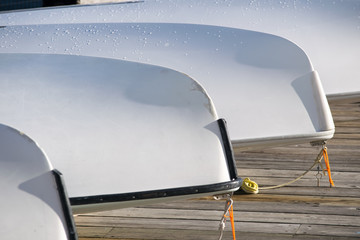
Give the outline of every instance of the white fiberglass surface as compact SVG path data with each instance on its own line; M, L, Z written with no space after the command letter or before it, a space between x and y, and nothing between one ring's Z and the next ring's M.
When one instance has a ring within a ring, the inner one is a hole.
M309 136L326 139L332 137L333 125L331 114L323 114L329 113L327 101L318 101L320 95L324 95L318 76L314 75L312 66L307 56L298 46L287 40L273 35L237 29L199 25L177 24L154 24L118 23L116 24L81 24L25 26L4 27L0 32L4 39L0 52L11 53L25 53L64 54L107 57L152 64L170 68L187 74L201 83L206 89L216 105L219 116L226 119L229 125L230 136L232 140L249 140L278 137ZM324 135L327 130L331 132ZM318 111L319 108L326 111Z
M43 147L54 167L63 173L70 197L75 197L104 194L113 194L218 183L230 180L215 111L212 102L199 84L184 74L166 68L116 60L77 56L22 54L2 54L0 58L0 120L29 134Z
M137 3L83 6L72 7L52 8L36 10L11 12L0 14L0 25L6 26L13 25L71 23L92 23L139 22L187 23L212 25L245 29L269 33L284 37L298 44L309 56L321 77L326 94L342 94L360 91L360 45L360 2L356 0L344 0L324 1L320 0L302 1L267 1L263 0L247 1L226 0L222 1L212 0L145 0Z
M0 200L2 216L0 222L1 225L0 232L1 239L16 240L24 238L31 240L47 240L49 239L62 240L68 239L65 220L62 207L53 174L51 173L52 168L46 157L38 145L23 133L16 130L0 123L0 184L2 192L2 196Z

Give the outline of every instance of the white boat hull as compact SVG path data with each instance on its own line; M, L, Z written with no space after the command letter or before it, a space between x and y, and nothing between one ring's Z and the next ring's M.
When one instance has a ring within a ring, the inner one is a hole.
M29 134L43 147L54 167L64 174L71 203L74 207L74 212L101 210L108 207L117 208L155 200L160 201L179 196L186 198L199 194L206 195L235 191L240 187L231 153L231 145L225 147L226 135L210 98L199 84L184 74L161 67L117 60L77 56L25 54L1 54L0 61L0 109L1 121Z
M250 30L273 34L286 38L296 43L308 54L316 69L321 76L325 92L331 99L340 98L347 94L359 96L360 90L360 43L360 33L359 29L360 23L360 2L356 0L346 0L324 1L318 0L289 2L291 1L267 1L261 0L251 1L183 0L174 1L160 0L147 0L126 4L110 4L41 9L26 11L11 12L0 14L0 25L6 26L13 25L88 23L178 23L212 25Z
M330 140L334 132L334 126L330 111L319 77L305 53L297 46L288 40L273 35L237 29L209 26L181 24L117 24L76 24L4 27L0 32L6 39L9 44L0 49L4 53L72 54L86 56L97 56L153 64L173 69L187 74L203 84L216 104L220 116L227 119L232 140L236 147L243 149L266 147L303 142Z
M2 216L0 222L1 226L0 233L1 239L12 240L16 240L25 238L31 240L46 240L50 239L59 240L76 240L77 236L73 219L62 178L58 171L54 170L44 153L35 142L23 133L0 123L0 181L2 192L2 196L0 200Z

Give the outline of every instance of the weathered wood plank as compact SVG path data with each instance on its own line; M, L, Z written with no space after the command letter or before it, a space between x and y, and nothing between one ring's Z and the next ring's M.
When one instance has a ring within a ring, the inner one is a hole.
M79 237L80 235L80 239L86 239L87 237L96 238L102 238L108 234L113 228L112 227L100 226L102 227L86 226L82 226L78 225L76 227L78 234ZM76 217L75 219L77 219Z
M284 213L272 212L234 211L234 215L235 221L246 222L270 223L313 224L329 225L340 226L354 226L360 227L359 217L355 216L329 215L320 214L314 215L310 213ZM177 220L198 220L207 221L211 220L218 221L222 218L223 211L213 210L202 210L201 214L194 214L194 210L184 209L165 209L143 208L128 208L120 210L95 214L88 214L83 216L95 217L102 216L102 217L119 219L124 218L156 219Z
M109 227L120 227L137 228L160 229L168 228L182 230L180 229L191 230L207 230L212 231L218 229L220 218L217 220L201 220L201 221L190 219L168 219L140 218L120 217L88 216L84 215L84 216L74 218L78 226L86 226Z
M123 240L134 239L150 239L157 240L162 239L166 240L173 239L197 239L202 240L217 239L219 232L217 231L188 230L168 229L164 229L132 228L128 228L116 227L118 228L113 228L111 232L107 235L106 239L119 239ZM231 232L224 232L224 239L230 239ZM80 240L94 240L98 239L105 240L102 238L80 238ZM84 232L86 235L87 229L80 227L80 231ZM96 230L97 227L93 227L93 230ZM91 237L91 235L88 236Z
M175 219L143 218L134 218L134 219L127 217L108 217L82 216L81 219L76 219L77 226L82 226L89 225L99 227L110 226L114 228L119 227L135 228L154 229L175 229L213 231L217 231L219 226L220 219L212 221L208 220L201 220L201 221L189 219L181 219L173 218ZM295 234L299 228L301 224L254 222L243 222L235 221L235 229L238 229L239 231L256 232L260 229L266 233L288 233ZM224 230L231 231L230 225Z
M334 236L355 237L360 238L359 228L358 227L344 226L336 226L316 225L311 225L305 224L300 226L299 231L298 229L297 234L308 234L313 235Z
M168 229L166 228L174 229L214 231L218 230L220 219L211 221L209 220L201 220L201 221L190 219L181 219L173 218L175 219L143 218L134 218L134 219L127 217L110 217L82 216L81 219L77 217L76 222L78 226L83 226L88 225L100 227L108 227L110 226L114 228L119 227L135 228L154 229ZM251 222L247 222L235 221L235 229L241 231L254 232L258 232L259 228L264 232L269 233L287 233L295 234L301 224L281 223ZM229 226L224 230L231 231Z
M315 224L290 224L274 223L252 222L235 222L235 227L239 236L242 232L255 233L260 231L264 233L289 234L294 235L298 234L307 235L328 235L340 237L358 237L358 227L346 226L339 226ZM104 237L112 238L117 237L121 237L122 232L120 233L116 231L121 228L122 228L147 230L147 237L155 232L158 232L165 229L178 230L186 229L184 230L211 231L215 236L217 228L212 221L210 227L208 220L206 224L199 227L199 221L188 220L186 222L177 219L171 220L167 220L165 225L163 220L153 219L136 219L136 223L127 221L120 221L124 219L116 218L116 222L110 221L109 218L104 218L108 221L101 223L108 225L116 225ZM91 218L98 227L102 227L99 219ZM230 228L226 228L226 232L230 232ZM192 222L194 224L187 225ZM181 237L184 232L182 230Z
M336 126L342 127L346 126L347 127L354 127L359 128L360 126L359 120L357 119L353 119L350 121L338 121L336 122Z
M273 169L247 169L239 168L238 171L239 175L242 176L264 177L272 177L279 178L283 177L285 178L289 178L301 175L304 171L300 170L295 170ZM342 181L349 181L360 182L360 174L355 172L332 172L332 176L334 179L337 178ZM317 174L317 170L312 170L302 178L305 179L314 179L314 175Z
M244 161L242 165L238 166L239 169L273 169L276 167L277 169L294 170L300 170L304 171L309 169L310 168L312 164L298 163L300 164L286 165L286 166L280 163L274 162L270 160L267 162L262 161L258 160L260 161ZM354 166L353 165L349 163L345 163L341 164L339 163L335 164L334 162L330 162L332 172L337 172L335 171L342 172L360 172L360 167L359 163Z
M162 230L157 229L149 230L151 229L118 228L114 228L111 234L109 234L109 238L94 238L80 237L79 240L105 240L116 239L123 240L136 239L138 240L143 239L162 240L177 239L186 240L190 239L203 240L207 240L218 239L218 232L214 231L181 230L167 229ZM268 239L285 240L291 239L298 240L352 240L359 239L356 237L348 237L326 236L308 235L310 234L304 235L264 233L245 232L239 231L237 233L237 238L243 240L270 240ZM227 231L224 235L223 239L232 239L231 233ZM80 228L80 232L83 232L82 228Z
M234 211L267 212L298 213L312 214L354 216L360 216L360 210L355 206L360 206L360 201L355 202L353 206L333 201L327 201L326 203L322 203L315 197L306 197L311 200L305 201L296 201L296 208L294 203L290 203L279 198L275 201L264 200L264 202L258 201L242 201L236 200L234 207ZM222 211L224 208L224 201L204 200L186 200L188 201L172 202L144 206L144 208L163 209L186 209L195 211L210 210L215 210Z
M286 183L292 181L297 175L292 176L294 177L283 177L279 178L275 177L253 177L250 179L254 181L259 185L260 189L261 187L265 187L274 186ZM333 177L332 178L335 184L336 188L340 188L344 189L344 188L348 190L359 189L358 193L359 192L360 192L360 182L355 180L354 181L338 180L337 178ZM313 173L312 178L308 179L301 179L287 186L291 187L317 187L317 180L314 173ZM323 176L322 179L320 179L319 183L320 187L329 187L329 183L328 178L327 176ZM315 191L318 189L312 189ZM356 195L356 196L360 195L360 193Z
M360 198L344 197L327 197L317 196L295 195L282 195L272 194L251 194L233 195L233 199L238 202L247 201L257 201L267 203L265 202L270 202L293 203L295 208L297 203L316 203L331 206L355 207L358 212L360 210Z
M247 157L259 157L269 159L286 159L290 161L298 159L311 161L315 160L319 152L319 149L303 148L298 148L294 149L288 148L289 149L284 148L280 149L280 148L275 151L273 149L272 151L268 150L268 151L263 150L262 152L246 152L236 153L235 156L240 160ZM360 155L360 149L350 146L344 149L343 145L334 145L331 141L328 144L328 151L330 159L334 158L338 159L345 155L356 155L358 158ZM359 144L360 147L360 141Z
M281 162L284 166L288 166L295 165L294 163L307 163L305 164L313 163L317 157L318 154L306 155L306 149L303 154L292 155L288 154L280 155L282 154L272 154L248 153L240 155L240 154L236 155L236 159L237 163L241 164L247 160L258 160L263 161L268 163L269 161L274 163ZM329 159L331 163L341 163L348 162L353 164L357 164L357 159L358 161L360 157L360 153L357 149L356 151L350 149L348 150L344 149L340 150L333 148L328 149Z
M339 133L336 135L336 139L345 139L360 140L360 134L358 133Z
M103 240L118 239L124 240L135 239L151 239L155 240L163 239L161 240L178 239L185 240L190 239L203 240L207 240L218 239L219 232L215 231L187 230L165 229L147 229L137 228L139 229L131 228L114 228L108 236L109 238L94 238L80 237L80 240L94 240L99 239ZM267 240L272 239L281 240L296 239L294 240L304 239L302 240L308 239L317 240L319 239L324 240L351 240L351 238L335 237L328 238L323 236L307 235L282 234L272 233L263 233L247 232L237 231L237 238L243 240ZM223 239L232 239L231 233L227 230L224 234ZM80 232L83 232L83 228L80 226ZM85 228L84 232L88 231ZM92 231L96 228L95 226Z
M281 188L266 190L261 190L261 193L264 194L270 193L271 194L295 195L319 196L328 197L349 197L360 198L360 192L359 190L345 189L341 188L319 187L285 187Z
M353 133L358 134L360 133L360 129L358 128L354 128L346 126L341 126L343 127L337 126L336 127L336 134L342 134L346 133L347 134L351 134Z

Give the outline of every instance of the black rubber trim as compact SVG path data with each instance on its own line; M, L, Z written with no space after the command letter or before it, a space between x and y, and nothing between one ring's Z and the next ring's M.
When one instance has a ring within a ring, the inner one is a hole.
M233 151L232 145L228 134L226 122L224 119L219 119L218 121L219 127L221 134L225 151L227 162L230 178L231 179L233 180L238 178L238 175L235 161Z
M69 200L65 186L62 176L61 172L57 171L59 170L54 169L52 172L55 178L55 180L57 187L63 211L65 220L67 225L68 235L69 240L78 240L78 236L76 231L75 224L72 213Z
M119 194L99 195L82 197L78 197L70 198L70 202L72 206L91 204L108 203L124 201L144 200L160 198L169 197L198 194L218 192L239 188L241 179L237 179L228 182L213 184L196 186L177 188L158 190L148 191L129 193Z

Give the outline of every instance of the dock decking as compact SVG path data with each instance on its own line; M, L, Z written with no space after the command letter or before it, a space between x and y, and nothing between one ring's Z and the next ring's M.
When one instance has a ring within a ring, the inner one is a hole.
M299 181L289 186L278 189L262 190L256 195L243 194L239 192L234 195L234 210L237 239L267 240L272 239L360 239L360 102L350 103L330 103L336 127L335 137L327 143L333 179L336 187L330 189L327 175L322 178L318 188L316 177L317 172L316 168ZM224 208L224 201L216 201L209 198L172 202L91 214L77 215L75 219L80 240L111 239L218 239L219 234L218 227ZM239 152L235 153L239 176L244 177L249 177L261 186L275 185L289 181L301 174L311 166L319 152L318 148L306 144L300 145L274 148L259 151ZM227 222L223 239L232 239L230 222Z

